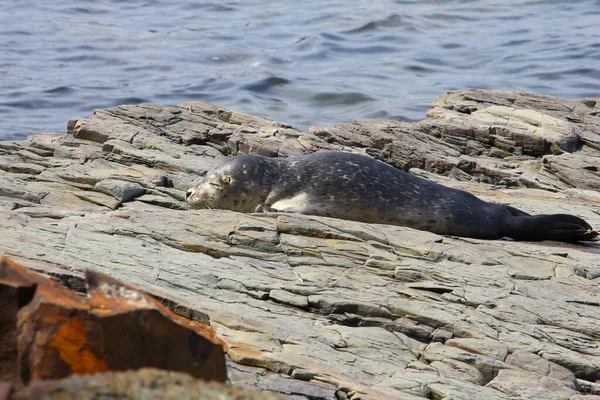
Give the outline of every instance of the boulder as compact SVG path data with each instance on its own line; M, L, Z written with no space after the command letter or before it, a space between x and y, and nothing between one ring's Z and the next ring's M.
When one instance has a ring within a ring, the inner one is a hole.
M174 314L157 300L130 286L97 271L86 270L87 296L83 297L48 278L31 271L5 258L0 258L0 298L4 306L0 315L0 380L10 382L16 390L33 381L64 378L74 375L87 375L109 371L118 371L152 367L185 372L195 378L223 382L227 379L223 345L210 328L198 322L193 323L185 318Z

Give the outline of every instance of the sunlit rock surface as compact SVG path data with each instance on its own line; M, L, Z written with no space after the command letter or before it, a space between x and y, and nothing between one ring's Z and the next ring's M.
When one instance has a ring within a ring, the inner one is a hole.
M43 133L18 142L0 142L0 252L32 269L52 276L77 290L86 268L112 275L158 296L174 311L191 319L207 320L229 348L228 374L233 383L281 393L296 399L432 399L594 399L600 388L596 381L600 366L600 244L576 245L552 242L489 241L442 236L406 228L298 215L255 215L216 210L186 210L185 191L228 155L248 153L282 156L325 150L365 153L402 169L472 193L488 201L512 205L530 213L568 213L582 217L598 230L600 223L600 99L569 100L524 93L468 90L446 93L435 101L425 120L414 124L395 121L371 120L328 127L311 127L305 134L288 125L198 102L172 107L153 105L121 106L69 121L67 135Z

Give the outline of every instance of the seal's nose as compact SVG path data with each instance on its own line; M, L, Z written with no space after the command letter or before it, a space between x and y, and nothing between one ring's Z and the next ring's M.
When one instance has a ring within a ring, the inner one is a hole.
M191 189L187 191L186 194L186 199L190 197L192 193L192 190Z

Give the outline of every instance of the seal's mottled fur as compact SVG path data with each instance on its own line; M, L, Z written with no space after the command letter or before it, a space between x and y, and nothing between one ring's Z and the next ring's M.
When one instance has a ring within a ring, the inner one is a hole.
M246 155L235 157L209 172L201 183L187 192L187 202L193 208L214 208L245 212L288 212L317 215L365 222L398 225L442 234L487 239L508 237L518 240L555 240L566 241L589 240L599 235L585 221L575 216L563 214L547 215L531 215L509 206L488 203L465 191L446 187L425 179L403 172L389 165L365 156L340 152L319 152L308 155L286 158L270 158L257 155Z

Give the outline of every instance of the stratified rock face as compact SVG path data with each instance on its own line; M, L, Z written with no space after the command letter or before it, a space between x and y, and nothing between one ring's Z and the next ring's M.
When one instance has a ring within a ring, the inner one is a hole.
M475 194L488 201L511 205L532 213L570 213L584 218L597 230L600 226L600 102L567 100L522 93L470 90L450 93L437 99L424 122L413 124L394 121L361 121L329 127L313 127L303 134L290 126L201 103L186 103L174 108L154 105L126 106L96 111L93 117L69 121L69 135L39 134L22 142L0 142L0 251L29 267L50 275L79 290L84 267L111 275L154 293L182 316L207 321L229 346L230 381L302 398L497 399L521 398L574 399L579 395L600 393L595 381L600 367L600 246L475 240L441 236L404 228L298 215L250 215L217 210L185 210L185 191L227 155L250 152L279 157L328 149L366 153L402 169Z

